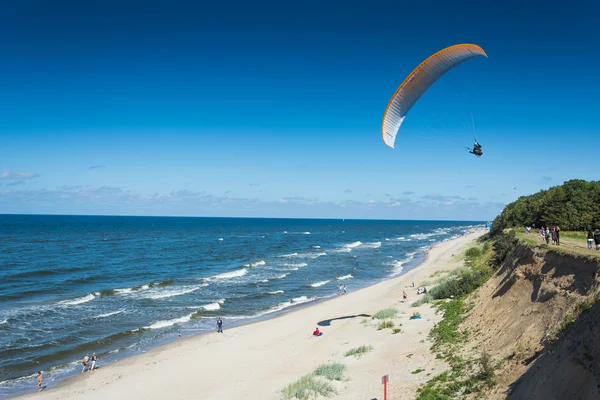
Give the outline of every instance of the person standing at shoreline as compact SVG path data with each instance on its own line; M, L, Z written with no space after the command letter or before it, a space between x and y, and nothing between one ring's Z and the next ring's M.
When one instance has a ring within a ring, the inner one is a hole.
M91 357L90 360L91 364L90 371L93 371L96 365L97 360L96 353L94 352Z
M41 371L38 371L37 382L38 388L38 392L41 392L43 389L42 383L43 381L43 375Z
M84 373L86 369L87 367L88 369L88 364L89 358L90 360L89 354L85 354L87 355L83 358L82 363L83 366L81 374L82 373Z
M222 326L223 323L220 317L219 317L217 321L217 326L216 324L217 329L217 333L223 333Z

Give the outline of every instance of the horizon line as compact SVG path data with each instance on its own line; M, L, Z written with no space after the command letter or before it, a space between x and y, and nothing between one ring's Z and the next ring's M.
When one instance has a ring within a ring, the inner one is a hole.
M468 222L485 223L492 220L469 220L447 219L396 219L374 218L337 218L315 217L285 217L241 216L212 216L190 215L186 216L174 215L139 215L117 214L55 214L21 213L0 213L0 217L7 216L59 216L82 217L120 217L143 218L206 218L241 219L260 219L287 220L291 219L306 220L330 220L334 221L338 220L363 221L387 221L442 222Z

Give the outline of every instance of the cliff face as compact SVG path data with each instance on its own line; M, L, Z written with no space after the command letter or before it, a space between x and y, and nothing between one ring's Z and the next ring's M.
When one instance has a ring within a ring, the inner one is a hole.
M595 304L593 300L597 298L599 263L592 260L518 244L513 255L508 258L500 269L473 297L474 306L462 327L472 332L472 343L478 351L488 351L495 360L503 360L503 365L496 374L498 384L486 398L535 399L600 399L600 303ZM573 321L565 329L565 321Z

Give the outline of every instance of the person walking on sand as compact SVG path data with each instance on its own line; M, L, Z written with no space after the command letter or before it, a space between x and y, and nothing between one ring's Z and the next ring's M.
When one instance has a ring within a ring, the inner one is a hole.
M89 354L85 354L87 355L83 358L82 363L83 366L81 374L82 372L83 374L88 366L89 358Z
M407 302L408 301L407 294L403 289L403 302Z
M587 234L587 241L588 249L593 249L594 239L594 235L591 229L590 229Z
M343 294L347 294L347 286L345 285L343 285Z
M223 333L222 325L223 323L220 317L219 317L217 321L217 326L216 324L217 329L217 333Z
M181 329L178 329L177 332L179 338L181 338Z
M91 363L90 371L93 371L95 368L97 361L96 353L94 352L91 357L90 359Z
M43 389L42 383L43 381L43 375L41 371L38 371L37 382L38 388L38 392L41 392Z

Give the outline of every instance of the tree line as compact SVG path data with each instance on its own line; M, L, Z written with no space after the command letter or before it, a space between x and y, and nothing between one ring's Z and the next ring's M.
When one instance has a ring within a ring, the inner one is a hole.
M544 226L559 226L564 231L585 231L600 228L600 181L570 180L561 185L527 196L523 196L506 206L500 215L493 221L492 234L499 233L506 228L514 227L533 226L537 228Z

